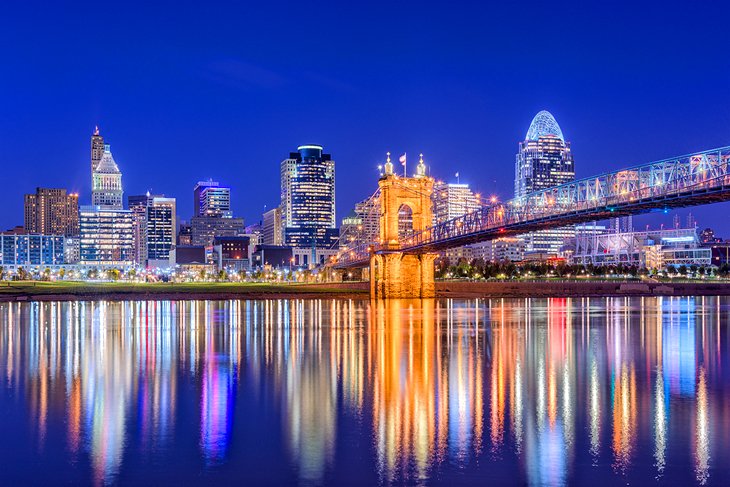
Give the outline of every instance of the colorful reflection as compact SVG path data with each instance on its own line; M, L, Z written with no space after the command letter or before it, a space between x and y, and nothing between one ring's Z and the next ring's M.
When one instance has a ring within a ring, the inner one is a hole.
M169 475L231 482L254 477L284 483L341 483L354 468L363 482L415 484L464 480L469 475L523 484L564 484L585 482L592 478L638 483L667 479L686 484L720 484L730 468L724 458L730 444L730 365L727 358L729 301L724 298L644 298L472 300L313 300L0 303L0 369L8 394L0 398L3 410L15 412L4 420L6 428L15 427L22 437L13 448L30 456L62 456L61 481L112 484L139 467L168 480Z

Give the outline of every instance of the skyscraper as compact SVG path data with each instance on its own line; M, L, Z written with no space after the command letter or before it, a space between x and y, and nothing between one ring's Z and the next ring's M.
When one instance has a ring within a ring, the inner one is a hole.
M230 218L232 215L231 209L230 188L221 186L218 182L209 181L199 181L195 186L193 190L194 196L194 209L193 216L210 217L219 217Z
M82 206L80 210L80 243L79 247L80 257L79 263L83 265L108 266L125 266L134 264L134 242L132 213L128 210L105 209L94 206Z
M92 205L97 206L103 209L123 209L123 201L122 175L111 153L109 144L105 144L102 157L94 169L92 178L93 182L92 187Z
M91 163L90 172L92 175L92 182L93 180L93 174L104 153L104 139L100 134L98 126L97 126L91 138Z
M73 193L69 194L65 189L51 188L37 188L35 194L25 194L24 218L25 231L29 234L58 235L73 236L79 234L78 194Z
M281 207L276 207L264 213L262 225L263 229L262 236L263 244L274 245L283 245L283 237L282 214Z
M151 196L149 192L145 195L136 195L128 196L128 207L132 215L133 229L133 238L134 260L137 265L145 265L147 260L147 209Z
M520 198L530 193L567 183L575 179L574 161L569 142L565 141L561 128L550 113L543 109L533 118L524 141L519 143L519 150L516 156L515 173L515 197ZM557 229L545 230L524 235L526 253L536 253L557 254L566 238L573 238L575 233L573 227L565 227Z
M174 254L176 234L176 202L175 198L167 198L163 196L152 196L147 207L147 230L146 234L147 244L147 261L149 266L162 267L166 267L174 264Z
M453 219L475 211L480 208L480 204L479 197L472 192L468 184L463 184L447 183L439 181L434 186L434 190L432 194L434 222L439 223Z
M323 153L323 147L318 145L304 145L298 147L298 151L290 153L290 157L281 162L281 204L285 244L301 248L333 248L337 241L338 235L335 216L335 164L330 155Z

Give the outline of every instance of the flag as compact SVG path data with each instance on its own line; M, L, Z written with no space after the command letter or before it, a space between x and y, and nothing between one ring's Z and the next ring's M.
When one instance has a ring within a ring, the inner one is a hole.
M459 178L459 172L456 172L455 177L458 178Z
M404 153L403 155L399 157L400 164L401 163L404 167L406 164L406 154Z

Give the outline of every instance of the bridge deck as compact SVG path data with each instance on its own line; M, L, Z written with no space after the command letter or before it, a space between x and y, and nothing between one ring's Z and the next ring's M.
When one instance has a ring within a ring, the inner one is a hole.
M433 252L508 236L520 235L528 232L616 217L665 210L672 208L701 205L730 200L730 146L656 162L580 180L482 208L476 211L442 223L400 240L398 247L401 252L416 253ZM375 242L364 242L354 248L344 251L332 265L337 268L367 266L371 252L385 252L394 250Z

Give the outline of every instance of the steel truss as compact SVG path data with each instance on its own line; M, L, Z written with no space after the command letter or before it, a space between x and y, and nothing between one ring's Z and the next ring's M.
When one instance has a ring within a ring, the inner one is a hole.
M484 207L476 211L434 226L401 240L398 250L410 253L432 252L507 236L519 235L533 231L671 208L701 205L730 200L730 146L720 148L651 163L583 179ZM341 254L334 263L334 267L357 267L367 263L371 253L392 250L375 241L364 243Z

